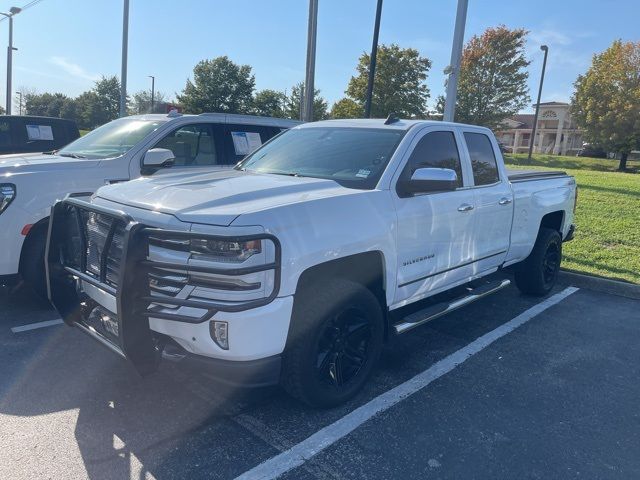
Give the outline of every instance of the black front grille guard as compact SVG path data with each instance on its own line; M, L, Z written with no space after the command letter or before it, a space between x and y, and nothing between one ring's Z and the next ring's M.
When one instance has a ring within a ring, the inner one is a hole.
M149 325L149 317L194 324L202 323L209 320L219 311L238 312L263 306L274 300L279 292L281 276L281 247L277 238L269 234L260 234L237 236L224 236L153 228L136 222L124 212L88 203L75 198L68 198L52 206L46 253L46 268L49 299L67 324L78 327L105 346L131 361L141 374L149 373L157 368L159 356ZM264 298L233 304L183 299L154 295L150 292L148 273L158 268L172 270L179 273L200 272L221 275L234 276L270 270L274 270L274 284L270 295ZM194 238L236 242L256 240L267 240L274 244L274 261L265 265L227 269L162 262L148 261L149 236L165 240ZM68 227L70 221L81 222L80 209L110 217L113 221L100 258L100 277L86 273L86 240L83 236L83 228L79 228L82 252L80 269L69 265L64 255L65 247L70 241ZM78 291L76 279L80 279L116 297L118 332L117 344L85 323L87 297ZM105 281L107 257L117 224L124 225L123 247L116 288ZM155 311L153 304L193 307L207 311L199 317L192 317L175 313Z

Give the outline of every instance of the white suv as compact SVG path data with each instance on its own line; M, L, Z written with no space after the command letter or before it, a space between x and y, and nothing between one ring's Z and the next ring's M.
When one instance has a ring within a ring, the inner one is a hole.
M40 154L0 156L0 246L0 281L7 282L20 276L39 293L46 297L44 270L44 252L49 214L51 205L68 195L88 197L101 186L130 180L141 176L156 175L168 172L193 172L234 165L262 144L279 133L300 123L292 120L250 116L221 114L181 115L173 112L168 115L138 115L115 120L91 132L58 151Z

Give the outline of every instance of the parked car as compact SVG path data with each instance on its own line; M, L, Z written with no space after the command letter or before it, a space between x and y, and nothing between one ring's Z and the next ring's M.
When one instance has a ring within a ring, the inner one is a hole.
M572 238L576 188L575 180L563 172L506 171L494 134L482 127L439 122L388 119L323 121L296 126L263 146L231 170L191 175L169 175L100 188L90 203L72 198L57 203L53 210L47 257L50 299L64 319L126 359L143 375L154 370L162 359L198 365L227 382L252 386L281 383L292 395L313 406L328 407L346 401L361 388L374 367L386 340L509 285L510 279L480 280L504 267L515 265L515 284L526 294L545 295L555 286L564 242ZM461 286L464 293L405 316L399 308Z
M256 148L283 130L300 123L290 120L250 116L219 114L184 115L172 113L168 115L149 115L133 116L115 120L91 132L59 150L39 155L0 157L0 245L0 276L6 281L15 279L19 274L40 293L46 297L46 285L44 271L44 251L50 208L54 203L69 194L88 197L102 185L122 182L142 176L163 174L167 172L205 170L224 167L230 168Z
M72 142L80 136L78 128L74 121L65 119L36 116L0 116L0 155L22 153L39 153L58 149Z
M604 149L592 145L587 143L584 143L581 148L576 154L577 157L605 158L609 157Z

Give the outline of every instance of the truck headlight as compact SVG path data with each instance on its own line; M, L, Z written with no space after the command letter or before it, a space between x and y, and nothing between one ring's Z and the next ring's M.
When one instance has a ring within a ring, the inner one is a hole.
M2 183L0 186L0 214L4 211L14 199L16 195L16 187L14 184L6 183Z
M243 262L253 255L261 253L262 249L261 240L252 240L241 242L201 239L192 239L190 243L190 248L193 255L198 256L207 257L219 262L229 262L238 263Z

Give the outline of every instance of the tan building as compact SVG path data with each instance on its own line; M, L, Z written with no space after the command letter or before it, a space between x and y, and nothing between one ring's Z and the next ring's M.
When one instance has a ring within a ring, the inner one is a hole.
M537 153L560 155L575 155L583 145L582 131L577 128L570 115L568 103L558 102L540 103L540 107L536 131L536 137L533 151ZM505 121L503 129L496 132L497 139L505 146L507 151L515 153L527 153L531 139L534 114L519 114Z

